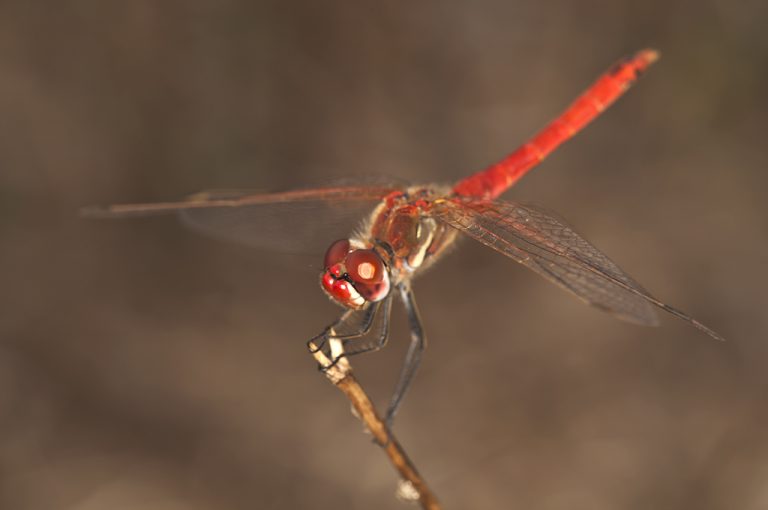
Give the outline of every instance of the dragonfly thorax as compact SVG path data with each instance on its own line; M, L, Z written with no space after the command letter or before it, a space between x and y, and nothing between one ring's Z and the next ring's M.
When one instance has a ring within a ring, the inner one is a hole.
M397 279L406 279L411 277L417 272L431 265L453 243L457 231L436 219L432 210L437 200L449 195L451 190L438 187L412 187L403 192L394 193L384 199L372 213L367 231L362 235L376 244L387 246L390 259L388 263Z
M380 255L373 249L357 248L347 239L333 242L326 253L324 264L325 269L321 277L321 287L333 300L345 307L355 309L363 308L367 303L379 301L385 298L390 292L391 284L389 269Z

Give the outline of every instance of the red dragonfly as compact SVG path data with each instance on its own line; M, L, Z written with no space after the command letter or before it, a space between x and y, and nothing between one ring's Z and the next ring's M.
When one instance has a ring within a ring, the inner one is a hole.
M299 190L266 194L233 194L201 193L181 202L118 205L88 210L87 215L106 217L120 217L178 211L187 223L212 232L222 227L222 212L252 210L257 216L272 204L351 204L379 201L357 232L348 239L334 241L325 254L321 286L331 299L346 309L339 319L310 341L315 348L325 348L332 337L342 342L345 356L377 350L386 345L393 295L399 294L408 315L412 339L385 418L390 424L417 370L426 343L411 285L412 278L443 255L460 232L524 265L589 304L629 322L651 326L659 324L654 306L687 322L717 340L722 337L698 321L654 297L591 244L559 220L534 207L513 202L496 199L561 144L582 129L625 92L634 81L658 58L657 51L646 49L620 61L602 75L558 117L526 143L499 162L450 186L416 186L404 188L362 186Z

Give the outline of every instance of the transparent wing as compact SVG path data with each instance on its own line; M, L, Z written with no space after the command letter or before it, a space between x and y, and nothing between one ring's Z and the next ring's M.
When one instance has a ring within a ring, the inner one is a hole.
M442 221L486 245L525 265L559 286L571 292L584 301L625 320L644 325L656 325L658 320L652 305L686 321L716 339L723 340L718 334L682 312L658 300L624 272L605 255L560 220L535 207L509 202L478 202L469 200L454 199L435 202L435 214Z
M216 190L197 193L182 201L138 204L125 204L87 208L82 211L83 216L99 218L115 218L138 217L175 213L185 225L212 237L237 242L259 248L298 253L322 253L334 239L347 237L357 225L371 210L374 204L394 189L385 187L363 187L357 186L299 190L277 193L258 193L234 190Z

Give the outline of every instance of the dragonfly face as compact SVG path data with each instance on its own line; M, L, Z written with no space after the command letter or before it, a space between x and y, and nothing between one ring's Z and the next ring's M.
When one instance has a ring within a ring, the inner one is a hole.
M365 308L366 304L381 301L389 295L391 289L411 279L415 274L435 261L456 238L456 230L436 220L431 213L433 201L447 192L443 189L439 192L423 187L414 187L407 190L395 192L384 198L371 214L363 229L350 240L339 240L331 244L326 253L324 263L324 271L321 277L321 287L332 299L346 308L357 309Z
M334 301L347 308L354 309L362 309L367 303L381 301L389 294L391 287L389 269L380 255L373 249L355 248L349 240L344 239L333 242L326 253L324 263L325 269L321 277L321 287Z

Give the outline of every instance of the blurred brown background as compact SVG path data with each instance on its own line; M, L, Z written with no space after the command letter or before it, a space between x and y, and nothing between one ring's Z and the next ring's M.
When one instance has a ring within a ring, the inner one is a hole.
M503 156L550 119L617 58L645 46L659 48L664 57L623 100L506 195L555 209L657 295L715 328L731 341L721 345L669 316L658 329L637 328L590 309L523 268L477 244L468 241L415 284L430 343L425 363L395 425L398 435L447 508L610 509L768 509L767 236L768 2L702 1L379 2L113 1L30 2L0 1L0 396L0 509L184 509L405 508L393 498L396 476L348 410L348 404L315 369L303 343L340 313L317 288L317 276L304 258L265 253L196 236L169 219L98 223L77 218L77 209L86 204L173 199L204 188L239 187L278 190L320 184L339 177L384 175L415 182L450 182ZM407 338L402 310L396 306L394 336L386 351L355 360L358 376L383 405L395 380Z

